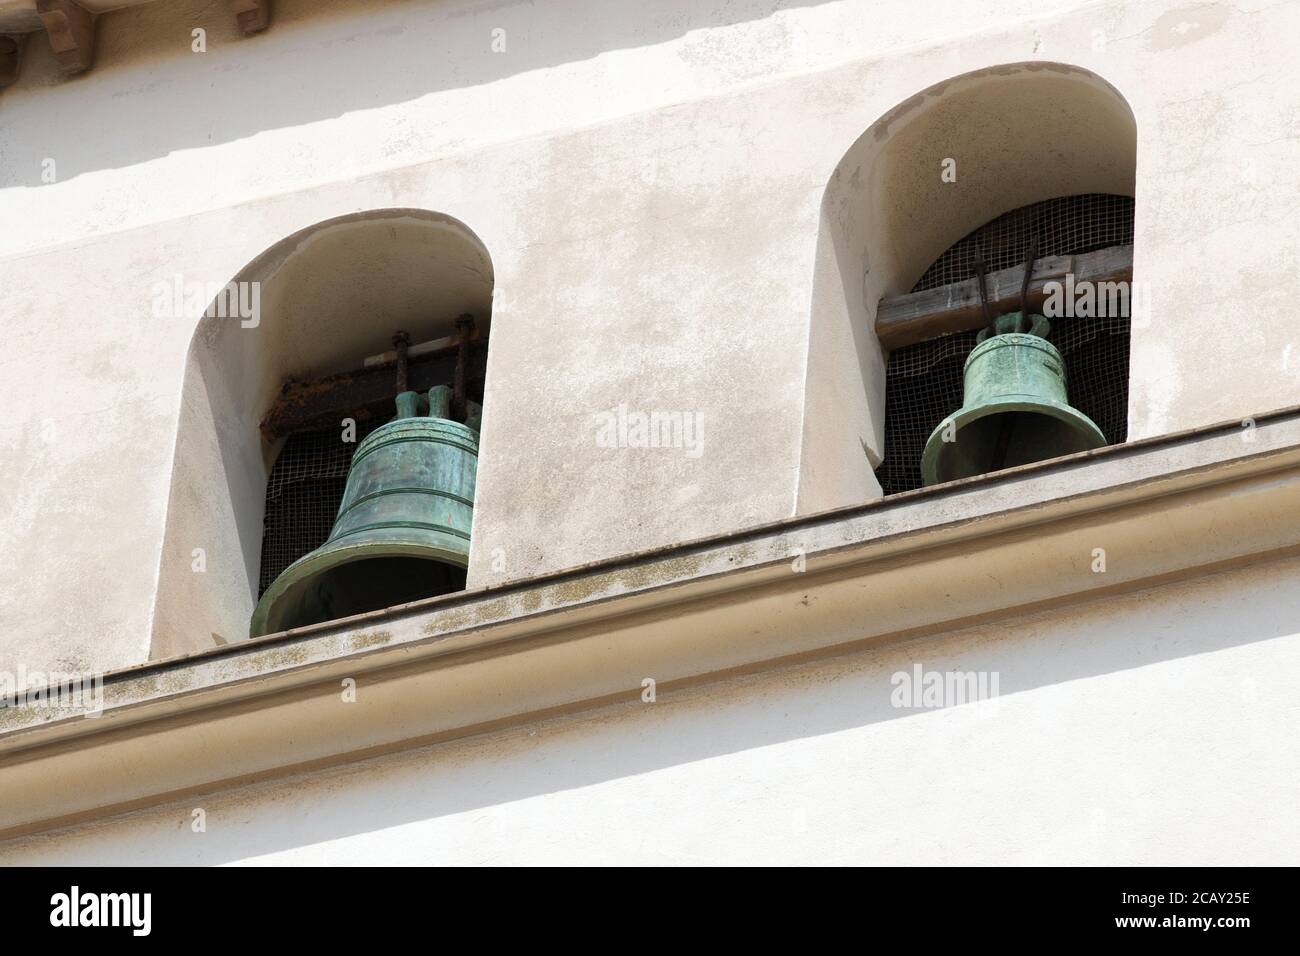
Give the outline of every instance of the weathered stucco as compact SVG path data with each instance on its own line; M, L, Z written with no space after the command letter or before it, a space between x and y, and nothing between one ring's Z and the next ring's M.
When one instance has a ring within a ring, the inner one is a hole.
M866 463L877 441L869 402L844 384L879 371L869 338L855 340L856 366L817 364L842 352L815 337L826 191L854 142L935 85L975 72L1036 60L1085 71L1126 100L1137 129L1135 278L1150 287L1154 314L1133 333L1130 435L1134 438L1261 411L1300 400L1290 309L1300 290L1294 127L1300 98L1288 39L1300 32L1300 9L1174 3L669 2L650 13L593 0L568 7L582 31L531 4L284 2L266 36L236 41L227 12L202 3L160 3L104 16L97 69L74 81L57 80L49 52L32 43L21 80L0 100L0 284L5 290L3 522L0 526L0 661L102 670L237 638L256 520L239 535L192 543L236 571L166 590L190 571L184 528L205 526L173 492L182 461L220 460L209 440L183 426L196 412L186 372L197 321L151 315L150 290L160 281L224 282L291 235L338 216L402 207L454 218L477 236L493 265L496 294L470 584L489 585L837 505L875 493ZM702 422L703 450L599 448L596 415L620 407L693 412ZM889 240L903 262L977 223L963 214L938 229L886 220L916 238ZM216 515L236 480L213 475L214 499L189 503ZM391 324L376 317L373 341L355 359L386 348ZM209 53L190 53L190 28L207 27ZM842 412L841 398L855 409L828 436L816 430ZM1223 323L1249 301L1251 314L1223 336ZM55 160L56 182L41 182L44 159ZM256 426L250 409L224 427ZM505 30L505 53L491 50L496 28ZM1094 131L1065 128L1079 145ZM237 493L256 501L252 478ZM186 487L203 488L201 467Z

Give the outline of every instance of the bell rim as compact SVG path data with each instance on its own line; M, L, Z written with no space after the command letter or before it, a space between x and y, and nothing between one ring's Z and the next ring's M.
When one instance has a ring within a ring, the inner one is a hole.
M964 406L940 421L927 440L921 459L922 487L939 484L937 472L938 462L944 442L936 440L951 421L958 428L994 414L1022 411L1039 412L1067 423L1083 426L1094 441L1085 451L1105 446L1107 442L1105 435L1091 418L1070 404L1043 399L1040 395L1018 393L1000 396L997 400L972 407Z
M468 568L468 556L463 552L430 544L429 538L412 537L402 540L347 542L342 537L335 542L327 541L318 548L301 557L287 567L277 576L258 601L250 621L250 637L254 638L277 632L269 630L266 625L272 606L293 586L314 576L322 571L373 558L412 557L438 564L450 565L463 569ZM349 555L340 561L339 555Z

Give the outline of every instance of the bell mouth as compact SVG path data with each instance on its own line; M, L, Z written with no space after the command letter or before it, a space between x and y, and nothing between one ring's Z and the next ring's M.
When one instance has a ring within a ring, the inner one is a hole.
M928 439L922 458L922 480L926 486L980 475L1021 465L1043 461L1105 446L1106 439L1096 424L1072 406L1044 402L1040 399L1025 402L1011 399L960 410L942 421ZM955 440L943 441L944 430L948 430ZM1000 463L996 459L1002 442L1005 447Z
M443 555L431 554L427 545L378 549L371 546L332 549L327 545L286 569L262 596L252 617L249 636L254 637L380 610L465 589L467 568L450 551Z

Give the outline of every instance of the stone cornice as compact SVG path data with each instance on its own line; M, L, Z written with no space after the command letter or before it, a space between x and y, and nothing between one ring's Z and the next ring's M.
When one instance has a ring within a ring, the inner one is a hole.
M0 833L11 835L192 794L637 697L647 677L664 689L935 632L1185 578L1300 551L1300 409L1286 411L1083 454L495 588L457 594L111 673L103 679L103 710L98 716L35 708L0 708ZM341 689L348 678L356 682L356 703L344 702ZM1106 551L1106 572L1095 572L1096 549Z

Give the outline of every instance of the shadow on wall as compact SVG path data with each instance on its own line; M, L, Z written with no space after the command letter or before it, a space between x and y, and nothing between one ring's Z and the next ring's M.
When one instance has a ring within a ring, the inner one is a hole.
M873 330L879 298L905 293L944 250L979 226L1009 210L1046 199L1082 193L1135 194L1136 121L1126 101L1115 88L1092 72L1066 64L1034 62L998 66L954 77L913 96L879 119L851 146L834 171L824 195L811 306L805 412L797 513L806 514L860 503L882 494L873 472L884 456L885 356ZM952 160L956 181L944 181L945 160Z
M455 317L466 312L481 318L480 331L488 333L494 275L488 252L471 230L451 217L424 210L386 209L348 215L309 226L269 248L231 279L249 300L261 304L255 322L207 314L199 321L187 358L151 641L150 659L181 655L246 638L257 592L266 481L280 446L265 442L258 426L288 377L304 380L360 367L364 358L390 349L393 331L404 330L416 344L453 333Z
M47 42L29 43L17 99L5 106L13 123L23 122L31 158L13 154L0 170L0 188L41 185L42 157L56 157L61 183L84 173L131 166L181 151L245 139L263 131L288 128L409 101L443 91L484 85L515 75L595 58L610 51L660 44L695 31L767 18L784 9L822 5L832 0L744 0L703 4L696 0L665 0L633 6L601 0L570 0L559 17L542 0L502 0L416 3L398 0L275 0L271 30L250 39L239 36L227 2L191 1L147 4L109 13L99 21L95 70L77 79L61 80ZM196 56L191 50L191 31L197 27L207 31L207 53ZM87 83L99 88L102 109L86 109ZM505 51L493 52L494 30L504 30ZM76 123L49 123L49 116L75 115ZM138 111L145 102L152 119L143 123ZM357 148L382 150L381 143L366 143ZM252 45L262 52L249 60Z

